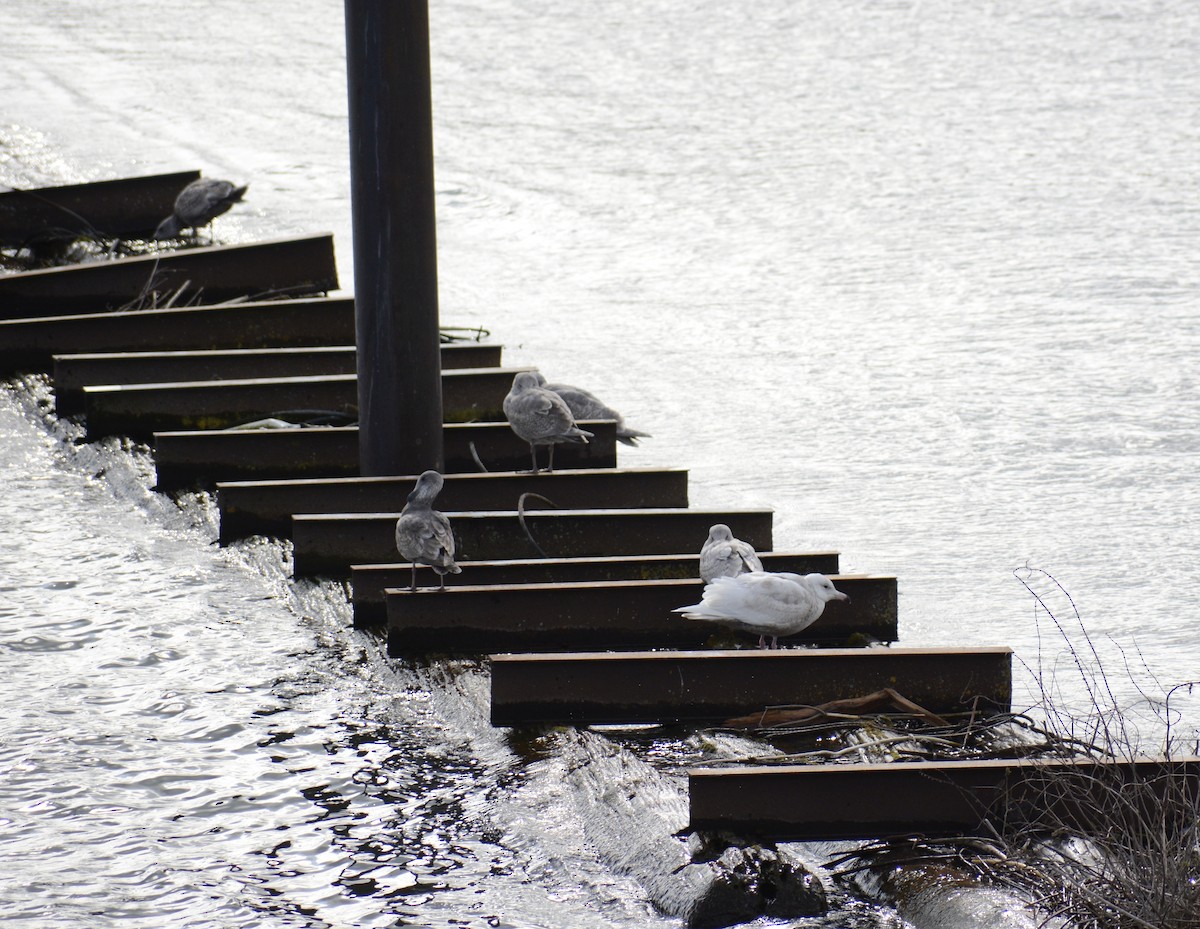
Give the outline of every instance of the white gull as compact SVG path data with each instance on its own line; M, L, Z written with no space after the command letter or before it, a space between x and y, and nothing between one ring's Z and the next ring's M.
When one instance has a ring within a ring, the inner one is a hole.
M849 596L837 590L827 576L817 573L802 575L791 573L752 572L733 576L718 577L705 586L700 603L672 610L688 619L717 622L738 630L759 635L759 647L765 647L765 636L771 636L771 648L778 648L778 637L795 635L808 627L822 615L826 602L836 599L849 602Z

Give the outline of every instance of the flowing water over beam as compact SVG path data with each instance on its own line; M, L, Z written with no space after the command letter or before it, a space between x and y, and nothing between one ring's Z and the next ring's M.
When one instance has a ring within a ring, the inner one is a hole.
M0 373L51 371L55 354L85 352L266 349L294 346L352 345L354 340L354 306L349 298L323 298L242 302L225 305L140 310L128 313L101 312L0 320Z
M435 506L442 511L513 510L524 493L536 493L562 508L611 508L686 507L688 503L686 469L569 469L550 473L508 472L447 474ZM417 479L415 475L388 477L335 478L300 481L221 482L217 485L221 544L254 534L290 537L293 514L401 511ZM530 509L547 505L544 500L530 501Z
M520 584L557 584L598 581L677 579L695 579L699 577L699 556L694 554L663 554L537 559L519 559L469 562L463 564L463 574L446 576L447 585L467 585L486 586ZM381 625L386 622L385 588L402 588L411 581L411 564L392 563L351 565L351 583L355 626ZM758 552L765 570L801 573L817 572L829 575L838 574L839 556L836 552L791 553L787 552Z
M388 622L388 651L393 657L426 653L461 653L534 652L621 649L700 648L715 638L753 643L753 637L732 634L716 624L688 620L672 612L674 608L698 601L705 585L698 579L481 586L431 587L386 589L385 594ZM834 585L851 596L850 602L829 602L818 620L798 635L780 639L781 644L849 645L856 641L895 641L898 637L896 579L892 576L833 576ZM432 573L418 574L418 584L431 584Z
M326 234L268 240L246 245L219 245L121 259L114 261L4 275L0 277L0 316L9 319L116 310L136 301L162 302L172 298L185 302L205 301L213 303L262 295L301 296L337 290L338 280L331 235Z
M87 386L83 388L88 440L115 434L147 439L157 431L227 428L263 417L277 417L287 420L289 411L332 411L353 419L357 416L358 386L356 374L277 378L257 378L179 383ZM483 368L444 371L442 375L443 422L504 421L502 402L518 369Z
M999 647L975 649L912 649L906 648L808 649L492 655L491 720L498 726L652 723L714 724L769 707L818 704L855 697L890 686L928 711L940 714L967 711L976 698L982 698L990 711L1008 711L1011 699L1011 649Z
M212 486L220 481L342 477L358 476L358 431L356 426L241 430L209 430L154 433L157 489L167 491L197 485ZM529 445L516 437L507 423L446 424L444 439L446 472L512 471L530 466ZM594 434L589 443L560 446L555 453L555 469L616 467L617 459L614 421L589 421L582 425Z
M722 510L704 509L652 508L636 509L525 511L522 523L517 512L447 512L458 546L458 555L463 561L503 559L521 555L585 556L651 554L668 554L699 549L713 523L724 522L740 537L763 551L771 548L772 511L768 509ZM394 530L399 511L388 513L344 514L298 514L293 516L294 568L296 576L313 575L348 576L351 564L395 562L396 555Z

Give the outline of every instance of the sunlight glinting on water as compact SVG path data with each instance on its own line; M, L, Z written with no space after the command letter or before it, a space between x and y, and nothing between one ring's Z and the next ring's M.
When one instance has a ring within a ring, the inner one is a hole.
M902 645L1013 645L1022 664L1056 675L1066 699L1086 698L1072 655L1013 569L1045 569L1029 577L1083 659L1092 660L1076 607L1123 707L1196 675L1198 398L1196 373L1200 185L1193 170L1200 13L1182 0L963 5L943 0L727 4L656 0L628 9L438 0L431 5L441 320L488 328L510 365L537 364L549 378L588 386L653 438L620 453L622 465L688 467L693 506L772 506L777 550L838 549L845 570L898 576ZM390 667L347 624L339 590L289 586L278 546L215 550L211 500L174 502L149 492L145 452L112 442L87 447L33 411L28 384L2 397L0 629L10 718L0 754L7 780L0 844L22 865L0 881L25 926L160 918L156 925L388 925L403 913L424 924L626 926L663 923L602 844L605 824L562 779L563 753L530 759L487 723L485 676ZM353 291L341 4L149 3L72 2L52 17L30 0L0 6L7 65L1 80L0 185L31 186L191 168L251 184L246 202L218 221L224 242L332 230L345 291Z

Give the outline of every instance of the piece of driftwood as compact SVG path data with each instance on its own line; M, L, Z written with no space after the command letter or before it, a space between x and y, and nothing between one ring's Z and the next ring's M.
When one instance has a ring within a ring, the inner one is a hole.
M913 702L889 687L858 697L841 699L814 706L771 707L754 714L726 720L722 727L740 729L767 729L779 726L788 726L824 718L834 714L860 715L888 710L896 710L920 716L932 725L946 727L950 725L945 719Z

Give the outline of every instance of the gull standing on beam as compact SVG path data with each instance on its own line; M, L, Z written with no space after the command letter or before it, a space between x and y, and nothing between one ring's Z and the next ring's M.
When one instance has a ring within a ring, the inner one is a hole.
M538 385L559 394L571 411L576 420L616 420L616 437L619 442L631 446L638 446L637 438L652 437L648 433L626 426L622 414L608 406L587 390L570 385L557 383L548 383L541 374L537 372Z
M707 583L720 576L733 576L752 571L763 572L763 566L753 547L747 543L734 537L728 526L724 524L715 524L710 529L709 535L700 552L699 570L701 579Z
M226 180L200 178L186 185L175 200L173 213L160 223L153 235L156 240L174 238L185 228L191 228L196 234L199 228L208 225L218 216L228 211L234 203L241 201L249 185L237 186Z
M538 385L538 375L531 371L524 371L515 375L512 387L503 402L503 410L507 420L514 433L530 445L533 473L538 473L536 445L549 445L548 472L553 472L553 446L559 442L586 443L594 434L578 427L569 407L558 394Z
M433 509L432 505L444 484L444 477L437 470L427 470L421 474L402 511L395 528L396 545L400 554L412 564L411 590L416 590L416 572L418 564L430 566L440 577L440 589L445 590L444 576L448 573L461 573L461 567L454 561L455 542L449 521L445 515Z
M849 597L836 589L828 577L818 573L803 575L791 573L752 572L730 577L719 577L705 586L700 603L672 610L688 619L717 622L737 630L759 635L759 648L766 648L766 637L771 636L771 648L778 648L777 638L797 634L807 628L822 615L826 603L834 599L849 602Z

